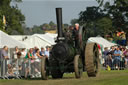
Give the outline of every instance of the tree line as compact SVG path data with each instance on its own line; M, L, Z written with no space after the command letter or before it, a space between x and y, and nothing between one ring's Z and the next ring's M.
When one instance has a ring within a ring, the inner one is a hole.
M81 11L79 14L79 18L75 20L77 21L75 22L79 22L82 25L84 25L87 31L87 35L88 37L93 36L100 35L102 36L113 33L118 30L122 30L126 32L128 32L128 8L127 10L128 6L128 0L107 0L109 1L101 0L96 0L99 4L99 6L95 6L87 7L85 11Z
M96 0L99 5L98 6L94 6L88 7L83 11L82 10L79 14L79 18L77 19L72 19L70 24L73 25L76 23L78 23L86 28L87 34L88 37L100 35L103 36L112 32L114 32L119 29L123 30L126 32L127 32L128 24L128 0L111 0L113 1L107 0L109 1L103 0ZM51 21L49 23L45 23L39 26L35 25L32 27L31 28L27 27L26 26L24 20L25 22L25 16L22 14L20 9L18 9L17 3L22 3L22 0L0 0L0 30L2 30L9 34L24 34L45 33L46 30L56 30L56 26L57 27L55 23ZM3 15L5 16L6 20L6 24L3 24L3 19L2 21ZM69 24L63 24L63 28L68 28L69 26ZM11 5L12 2L15 2L16 4L15 5Z

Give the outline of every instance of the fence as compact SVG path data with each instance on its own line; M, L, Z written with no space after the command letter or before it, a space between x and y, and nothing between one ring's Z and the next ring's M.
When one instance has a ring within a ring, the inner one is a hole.
M0 63L0 78L3 79L8 79L13 78L18 79L30 77L32 78L36 78L41 77L40 70L41 72L40 67L40 62L37 62L30 59L23 59L19 58L21 59L8 59L10 60L2 59L4 60L0 59L1 60Z
M40 78L41 76L40 62L36 62L36 61L30 59L20 58L15 59L13 58L8 59L10 60L0 59L1 60L0 63L0 77L3 79L8 79L13 78L20 79L25 77L26 79L27 77L34 78ZM102 60L102 64L103 66L101 67L105 70L122 70L127 69L127 64L126 66L125 58L123 58L119 61L118 61L113 58L111 60L109 57L105 59L100 59Z

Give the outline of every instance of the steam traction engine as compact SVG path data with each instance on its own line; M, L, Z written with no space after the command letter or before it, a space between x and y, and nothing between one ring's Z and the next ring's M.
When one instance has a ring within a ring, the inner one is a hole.
M82 72L86 70L89 77L95 77L97 75L99 67L99 55L98 48L96 43L86 43L85 36L85 29L84 27L80 27L78 34L79 37L78 42L78 47L74 46L74 44L69 43L64 35L62 28L62 9L60 8L56 8L57 26L58 34L57 38L56 43L52 48L51 50L49 59L48 59L45 57L42 58L41 65L41 75L43 80L46 80L50 74L52 77L53 78L62 78L64 73L71 72L75 72L75 76L76 78L80 78L82 76ZM71 42L76 42L74 41L73 41Z

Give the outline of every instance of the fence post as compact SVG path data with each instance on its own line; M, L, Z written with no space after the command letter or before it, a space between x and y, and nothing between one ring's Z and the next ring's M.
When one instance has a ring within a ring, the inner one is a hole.
M29 59L29 75L31 75L31 59Z

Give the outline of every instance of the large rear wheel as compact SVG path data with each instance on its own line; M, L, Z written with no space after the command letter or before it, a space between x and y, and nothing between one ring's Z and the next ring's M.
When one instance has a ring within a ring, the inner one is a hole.
M96 77L96 75L97 75L99 71L99 66L100 68L99 63L99 52L98 47L96 43L88 43L86 44L85 55L85 65L87 73L89 77Z
M80 55L76 55L74 59L74 65L75 77L77 78L81 78L82 72L83 72L83 68L82 59L81 60Z

